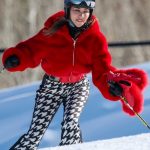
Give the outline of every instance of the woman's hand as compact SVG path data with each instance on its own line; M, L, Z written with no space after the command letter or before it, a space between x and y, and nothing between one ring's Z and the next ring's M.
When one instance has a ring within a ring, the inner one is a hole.
M124 95L124 93L128 91L128 90L131 86L131 83L127 81L123 80L121 80L117 82L113 81L108 81L109 87L109 93L114 96L119 96L119 97Z
M123 90L123 89L119 84L119 83L112 81L110 81L108 82L109 86L109 93L113 96L122 96Z
M20 64L20 60L19 59L16 55L12 55L10 56L5 60L4 65L5 68L8 69L16 67Z

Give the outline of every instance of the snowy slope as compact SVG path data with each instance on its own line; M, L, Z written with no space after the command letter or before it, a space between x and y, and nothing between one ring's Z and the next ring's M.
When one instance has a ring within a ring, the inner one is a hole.
M83 144L79 144L67 146L57 147L48 148L40 149L41 150L149 150L150 148L150 134L142 134L140 135L131 136L125 137L117 138L106 140L97 141L84 143Z
M150 131L135 117L130 117L122 112L120 102L111 102L104 99L99 92L91 82L91 89L90 96L81 116L80 121L83 137L85 142L97 140L114 138L119 137L132 135L144 133L148 133ZM31 84L12 88L0 90L0 150L8 150L11 145L14 144L17 139L23 134L27 132L31 121L34 104L35 92L38 88L41 82L36 82ZM60 131L63 112L61 107L50 125L41 142L40 147L41 148L52 146L57 146L60 141ZM144 110L142 114L141 114L144 119L150 124L150 116L149 118L150 110L150 87L148 87L144 93L145 99ZM134 66L140 68L144 69L150 75L150 63ZM89 76L90 82L91 80L91 76Z

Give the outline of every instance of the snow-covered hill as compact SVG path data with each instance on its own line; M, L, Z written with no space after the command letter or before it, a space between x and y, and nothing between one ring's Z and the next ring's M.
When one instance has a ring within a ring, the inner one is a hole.
M144 133L149 133L149 130L139 121L137 117L130 117L122 112L122 110L120 102L111 102L104 99L100 93L94 86L91 81L91 90L89 99L84 109L80 119L80 124L82 131L83 139L85 142L108 139L125 136L127 136ZM7 89L0 90L0 150L8 150L11 145L14 144L17 139L23 134L27 132L30 125L33 110L34 106L35 92L38 89L40 82L37 82L26 85ZM40 148L55 146L59 145L60 139L60 134L61 124L63 113L62 106L56 115L53 120L45 134L40 144ZM145 102L144 106L144 110L141 115L149 124L150 122L150 85L144 93ZM145 64L137 65L132 67L136 67L144 69L150 75L150 62ZM90 82L91 80L91 76L89 76Z
M149 150L150 148L150 134L142 134L140 135L131 136L125 137L117 138L106 140L97 141L84 143L82 144L71 145L67 146L57 147L48 148L40 149L41 150Z

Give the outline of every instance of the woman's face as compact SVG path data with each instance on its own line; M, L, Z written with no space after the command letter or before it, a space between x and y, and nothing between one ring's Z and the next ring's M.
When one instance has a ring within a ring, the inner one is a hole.
M70 18L75 25L76 27L80 27L85 24L88 19L90 15L90 10L87 8L78 7L72 6L70 10Z

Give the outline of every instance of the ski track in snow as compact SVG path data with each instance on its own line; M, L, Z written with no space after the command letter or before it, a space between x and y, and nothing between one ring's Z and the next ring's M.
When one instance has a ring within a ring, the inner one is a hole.
M142 134L138 135L132 136L117 138L107 140L103 140L99 141L89 142L81 144L72 145L59 147L46 148L40 149L38 150L150 150L150 134Z

